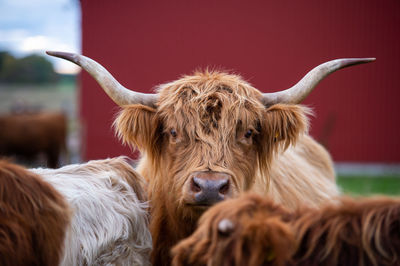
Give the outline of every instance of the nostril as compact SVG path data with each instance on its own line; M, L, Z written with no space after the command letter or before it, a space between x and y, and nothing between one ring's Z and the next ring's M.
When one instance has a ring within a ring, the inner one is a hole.
M231 190L231 182L230 177L225 174L221 173L215 173L202 172L198 173L195 173L192 177L189 184L189 192L191 196L195 197L197 203L208 204L212 204L216 202L220 201L226 198L230 194Z
M228 193L230 184L229 180L226 180L226 183L221 186L219 190L219 193L224 195Z
M200 186L196 181L196 178L193 178L191 184L191 191L195 192L196 193L201 192L202 190Z

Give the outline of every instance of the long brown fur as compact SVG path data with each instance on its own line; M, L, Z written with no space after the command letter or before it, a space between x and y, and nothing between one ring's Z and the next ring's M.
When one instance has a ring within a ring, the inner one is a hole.
M59 264L63 250L65 233L70 220L70 210L65 200L51 185L46 182L39 176L19 166L10 163L6 161L0 161L0 265L8 265L12 266L19 265L46 265L51 266Z
M295 207L302 202L315 206L337 195L338 191L334 181L334 174L330 157L326 151L307 135L308 121L307 116L310 112L307 108L297 105L277 104L266 108L260 101L261 93L237 75L214 71L203 71L158 87L159 100L156 108L134 105L124 107L114 123L119 139L135 148L139 148L142 156L137 169L149 182L148 192L151 205L151 230L153 238L152 264L161 265L170 263L169 249L178 241L193 232L198 219L205 209L196 209L187 205L185 190L193 172L200 171L210 171L226 173L231 176L231 197L236 197L245 191L256 191L262 194L269 194L283 204ZM300 166L311 176L298 174ZM250 129L252 133L251 137L244 136Z
M173 266L192 265L248 265L252 266L261 265L400 265L400 200L384 197L378 197L359 199L353 199L346 197L340 198L336 204L328 204L319 209L307 208L301 208L295 211L290 211L275 203L271 199L255 195L247 195L223 202L211 208L200 218L197 230L189 237L183 240L173 248ZM220 223L224 220L230 222L231 227L221 229Z

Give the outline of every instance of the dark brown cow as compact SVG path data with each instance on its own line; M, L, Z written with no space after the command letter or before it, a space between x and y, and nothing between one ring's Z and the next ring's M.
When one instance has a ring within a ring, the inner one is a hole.
M59 157L62 152L66 153L67 119L64 114L56 112L40 112L38 113L27 113L4 115L0 116L0 155L7 156L15 156L24 158L33 159L42 152L47 158L48 167L54 168L59 165Z
M319 209L301 208L294 212L287 209L275 203L269 198L253 195L247 195L223 202L211 208L200 218L197 230L189 237L181 241L172 251L174 255L173 262L174 266L190 265L195 266L220 266L229 265L234 266L247 265L251 266L270 265L400 265L400 200L382 197L360 199L342 198L335 204L328 204Z
M316 206L338 195L332 161L327 151L307 135L309 109L297 104L307 96L320 80L337 69L356 64L369 62L374 59L339 59L322 64L311 71L297 84L288 90L274 93L262 93L237 75L215 71L198 72L175 81L159 86L157 94L147 94L135 92L125 88L120 84L98 63L84 56L59 52L48 52L49 54L69 60L81 66L95 78L106 92L123 109L114 124L118 135L122 141L140 150L142 155L137 171L149 181L148 191L151 204L151 228L153 239L153 264L157 265L168 264L170 247L193 231L198 218L210 205L227 198L236 197L245 191L253 191L270 195L277 201L291 208L304 204Z
M6 161L0 161L0 265L6 266L25 265L46 265L51 266L58 265L63 254L64 240L65 235L70 219L70 210L65 200L51 185L46 182L39 176L19 166L10 163Z

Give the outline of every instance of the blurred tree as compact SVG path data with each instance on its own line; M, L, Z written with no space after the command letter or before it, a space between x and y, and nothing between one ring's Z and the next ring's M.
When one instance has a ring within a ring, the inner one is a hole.
M44 83L53 82L57 80L59 76L55 72L52 64L48 60L41 56L37 55L30 55L19 59L13 57L10 53L6 52L0 52L0 82L7 83Z
M7 69L8 69L14 64L16 59L8 52L4 51L0 51L0 80L3 80L6 75Z

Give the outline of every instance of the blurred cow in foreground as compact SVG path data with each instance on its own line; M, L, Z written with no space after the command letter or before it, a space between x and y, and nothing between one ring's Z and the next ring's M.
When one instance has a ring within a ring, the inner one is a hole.
M151 204L151 228L153 239L153 248L152 261L154 265L169 265L169 250L178 240L187 236L194 230L197 219L205 210L215 203L228 198L236 197L244 191L253 191L270 195L277 201L291 208L304 204L316 206L338 195L332 161L326 150L307 134L309 109L298 105L324 77L336 70L348 66L373 61L373 59L338 59L323 64L310 71L306 76L290 89L274 93L262 93L237 75L215 71L198 72L167 84L160 85L156 94L146 94L132 91L122 86L100 65L89 58L80 55L60 52L48 52L48 54L69 60L81 66L95 78L106 92L123 109L114 123L118 135L122 141L140 150L142 155L137 170L149 181L148 192Z
M30 169L35 173L40 175L64 196L73 211L72 221L66 236L64 253L60 264L64 266L77 265L132 265L143 266L150 265L150 253L152 246L151 236L148 226L148 208L147 197L143 189L144 181L135 171L123 156L111 159L90 161L83 164L73 164L57 169Z
M70 209L64 197L38 175L31 172L21 167L5 161L0 161L0 265L6 266L25 265L36 265L51 266L58 265L61 260L63 252L65 234L70 221Z
M210 209L200 218L197 230L189 237L183 240L172 249L174 266L192 265L197 266L222 266L227 265L234 266L247 265L251 266L270 265L373 265L400 265L400 200L382 197L359 199L341 198L337 203L324 205L321 209L301 208L295 211L291 211L275 203L271 199L254 195L246 195L239 198L223 202Z
M0 116L0 156L15 156L21 158L32 160L36 158L40 154L45 154L47 161L47 166L53 168L59 166L60 154L67 153L66 145L67 131L67 119L64 114L56 112L40 112L36 113L26 113L3 115Z

